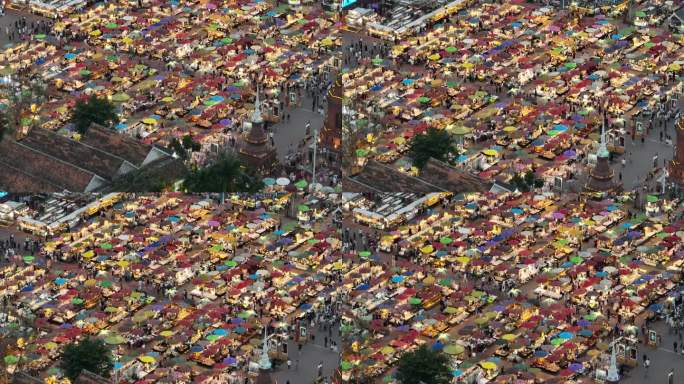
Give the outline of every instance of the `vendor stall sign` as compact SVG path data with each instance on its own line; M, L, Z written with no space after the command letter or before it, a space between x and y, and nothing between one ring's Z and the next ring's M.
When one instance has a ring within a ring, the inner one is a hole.
M657 332L654 330L649 330L648 333L648 344L651 346L657 346Z
M561 177L555 177L554 180L554 189L559 192L562 192L563 190L563 178Z

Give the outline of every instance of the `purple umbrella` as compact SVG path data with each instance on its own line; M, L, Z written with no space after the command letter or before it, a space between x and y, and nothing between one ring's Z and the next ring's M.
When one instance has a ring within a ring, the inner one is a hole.
M583 370L584 368L584 366L582 364L578 363L571 363L567 368L574 372L579 372Z

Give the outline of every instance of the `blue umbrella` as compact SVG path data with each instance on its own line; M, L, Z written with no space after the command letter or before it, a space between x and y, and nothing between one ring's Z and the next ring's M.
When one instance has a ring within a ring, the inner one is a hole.
M562 332L557 336L563 339L570 339L574 337L574 336L571 332L566 331Z
M391 281L394 283L399 283L403 281L405 277L397 275L391 278Z
M65 279L60 277L55 279L55 284L60 285L62 285L66 283L68 281Z
M594 334L593 333L591 330L587 329L583 329L578 332L578 334L581 336L586 337L590 337Z
M309 303L304 303L299 307L303 310L307 310L312 308L312 305Z
M444 346L441 342L437 341L432 346L432 350L439 351L443 350Z
M534 352L535 357L542 357L542 358L548 355L549 354L545 351L541 350L538 350Z
M219 328L221 329L215 329L213 332L214 335L223 336L227 335L230 332L226 329Z
M649 305L648 309L653 312L660 312L662 309L662 305L657 303L656 303Z
M362 284L360 285L355 289L360 290L367 290L371 287L367 284Z
M409 85L413 84L415 80L413 79L406 78L408 79L403 79L402 82L403 85Z

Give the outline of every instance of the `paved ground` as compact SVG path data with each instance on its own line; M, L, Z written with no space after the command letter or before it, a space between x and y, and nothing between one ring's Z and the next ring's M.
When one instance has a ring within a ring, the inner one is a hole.
M645 138L643 143L639 139L632 141L630 136L626 134L625 147L625 154L631 153L631 161L627 160L627 163L623 169L617 156L613 167L617 176L622 171L622 178L625 190L630 190L644 182L645 176L652 168L653 162L653 156L658 155L658 168L664 165L663 161L670 161L674 153L674 146L671 144L667 144L665 139L666 135L672 136L672 141L675 141L676 134L674 126L676 122L673 118L667 125L665 129L657 128L652 129ZM660 132L663 131L663 140L661 141ZM683 105L680 100L680 111ZM648 123L641 119L639 120L643 122Z
M290 151L295 151L300 141L306 137L306 124L308 120L311 125L311 134L314 128L321 129L323 124L323 118L324 116L311 109L313 101L310 97L304 97L300 107L294 108L286 108L286 113L290 113L290 121L282 121L268 129L273 129L273 135L279 159L282 161Z
M684 383L684 355L673 352L673 342L676 341L681 345L679 338L675 333L670 333L667 326L664 321L660 321L651 325L650 329L655 329L662 338L662 342L657 349L640 344L639 349L638 358L641 365L629 371L621 378L620 383L625 384L639 384L647 382L652 383L668 383L667 378L671 369L674 369L674 383ZM644 353L648 356L651 362L651 366L648 370L644 368L642 363ZM677 346L681 351L681 347Z
M288 370L286 366L282 366L277 369L272 376L277 384L296 384L309 384L314 382L317 376L317 366L319 362L323 361L323 375L329 377L333 375L336 367L339 366L340 358L340 354L332 351L329 347L324 347L324 335L328 333L321 330L316 332L315 342L310 342L303 347L300 355L297 350L297 345L294 341L290 341L288 347L289 355L292 362L292 368ZM337 343L339 349L340 341L339 336L335 330L333 332L333 338ZM299 358L299 367L296 362Z
M0 16L0 46L4 47L5 45L10 43L9 36L6 34L5 29L7 27L14 28L14 21L21 19L22 16L26 18L29 22L33 21L42 20L48 20L46 19L28 12L21 12L14 10L10 9L6 9L4 15Z

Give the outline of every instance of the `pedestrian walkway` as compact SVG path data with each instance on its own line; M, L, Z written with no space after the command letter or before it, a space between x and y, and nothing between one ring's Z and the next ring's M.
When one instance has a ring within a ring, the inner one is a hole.
M303 345L301 352L299 354L297 343L291 340L288 344L288 350L292 365L289 370L286 365L279 366L272 376L276 380L278 384L286 384L288 380L292 384L309 384L314 382L317 376L317 366L321 361L323 364L323 377L332 377L340 361L340 354L334 351L329 347L324 346L325 337L329 334L319 329L315 333L315 341L311 341ZM332 339L338 344L338 352L341 342L338 331L334 329L332 333Z
M650 325L650 329L655 329L662 338L661 344L658 348L654 348L646 346L642 343L639 344L639 355L638 359L640 365L626 372L619 382L622 384L641 384L647 382L654 383L668 383L668 375L671 369L674 369L674 383L680 383L684 382L684 355L681 354L682 343L674 332L670 332L664 321L659 321ZM647 355L650 361L650 366L647 370L643 365L643 354ZM676 353L672 350L674 341L677 341L680 353Z

